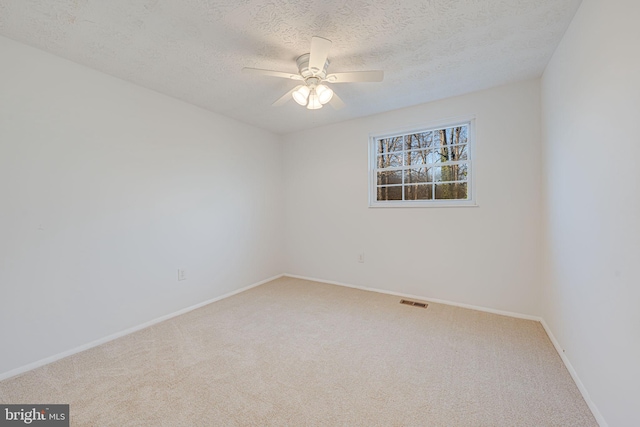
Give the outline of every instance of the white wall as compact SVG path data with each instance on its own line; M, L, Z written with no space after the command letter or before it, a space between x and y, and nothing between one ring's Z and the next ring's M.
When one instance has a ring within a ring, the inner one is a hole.
M636 0L584 0L563 40L542 77L543 113L545 221L547 230L546 249L549 273L544 316L599 411L609 425L617 427L640 425L640 256L640 91L640 27L637 22L640 12L640 3Z
M281 273L282 269L282 168L280 139L276 135L248 126L0 37L0 280L0 374ZM188 269L187 281L177 283L177 267Z
M287 273L528 314L539 314L541 272L540 103L539 80L510 85L297 133L286 136L284 149L286 188L286 269ZM390 131L463 115L475 115L477 139L476 178L478 207L436 208L368 208L368 137L370 133ZM358 264L356 255L362 251L365 255L365 264ZM456 247L464 248L463 253L455 256Z

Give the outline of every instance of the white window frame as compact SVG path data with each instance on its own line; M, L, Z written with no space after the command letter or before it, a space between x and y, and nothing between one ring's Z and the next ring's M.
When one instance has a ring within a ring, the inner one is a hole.
M465 116L431 122L425 125L411 127L393 131L376 132L369 135L368 149L369 167L369 207L390 207L394 208L403 207L462 207L477 206L475 177L476 161L475 146L476 148L475 116ZM376 141L380 139L401 136L459 126L468 125L468 142L467 152L468 160L463 162L468 164L467 185L469 198L465 200L436 199L430 200L405 200L377 201L377 178L376 174L377 156L377 147Z

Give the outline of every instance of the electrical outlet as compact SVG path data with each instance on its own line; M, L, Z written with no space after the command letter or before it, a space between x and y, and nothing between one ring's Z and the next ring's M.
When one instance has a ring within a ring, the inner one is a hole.
M178 281L182 281L187 279L187 273L186 269L181 269L183 268L179 269L178 270Z
M358 253L358 258L357 258L359 263L363 263L365 262L364 259L364 253L360 253L359 255Z

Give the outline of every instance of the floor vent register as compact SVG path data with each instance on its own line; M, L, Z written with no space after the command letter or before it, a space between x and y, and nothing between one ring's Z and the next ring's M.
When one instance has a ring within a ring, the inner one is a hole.
M425 308L425 310L428 306L428 304L420 302L413 301L409 300L401 299L400 302L402 304L408 305L416 307Z

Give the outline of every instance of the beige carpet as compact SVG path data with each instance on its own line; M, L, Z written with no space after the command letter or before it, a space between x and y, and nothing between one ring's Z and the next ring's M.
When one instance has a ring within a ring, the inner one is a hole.
M539 323L430 303L427 309L400 305L398 297L288 278L282 278L114 341L0 383L1 403L70 403L72 426L537 426L598 426Z

